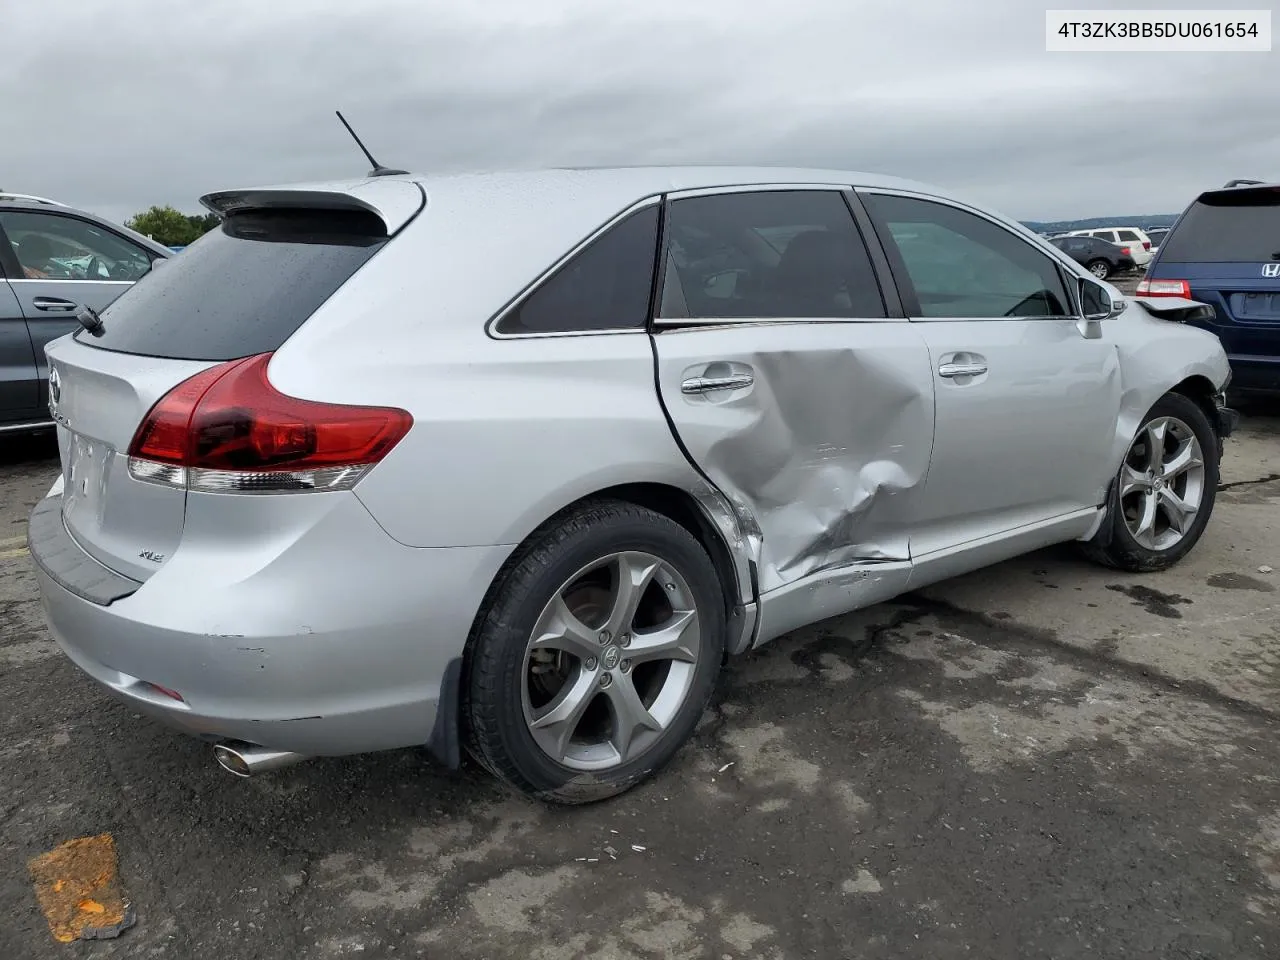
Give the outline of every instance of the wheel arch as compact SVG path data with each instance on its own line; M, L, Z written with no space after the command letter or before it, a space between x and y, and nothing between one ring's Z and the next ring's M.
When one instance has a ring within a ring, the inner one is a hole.
M1181 394L1194 401L1202 409L1209 421L1216 429L1218 413L1215 401L1218 391L1208 377L1201 374L1195 374L1186 378L1171 388L1168 392Z
M470 654L482 620L513 566L518 563L542 531L550 524L590 502L608 500L631 503L664 515L687 530L707 551L720 583L729 634L727 646L729 654L738 654L750 649L755 630L757 593L754 562L746 558L744 543L736 554L713 518L710 508L691 492L669 483L644 481L607 486L581 496L562 506L540 522L515 546L492 579L476 612L465 643L461 675L469 675ZM721 508L731 516L729 522L737 524L736 518L726 501ZM748 577L743 577L743 565L749 568ZM713 499L724 500L716 493Z
M708 509L693 493L670 484L649 481L624 483L605 487L577 498L554 512L515 545L489 584L475 614L460 657L450 667L427 750L451 769L457 769L466 736L465 688L469 680L477 636L493 600L512 570L547 525L590 502L612 500L634 504L664 515L687 530L707 551L721 586L728 631L727 655L742 654L751 648L757 622L755 563L747 560L750 570L749 588L743 591L738 561L746 547L740 549L737 559ZM727 502L722 505L733 516Z

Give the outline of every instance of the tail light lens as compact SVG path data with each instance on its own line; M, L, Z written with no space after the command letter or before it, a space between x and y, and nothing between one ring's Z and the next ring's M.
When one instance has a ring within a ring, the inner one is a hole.
M1179 297L1191 300L1191 292L1188 280L1178 279L1152 279L1144 277L1136 287L1136 296L1157 297Z
M139 427L129 448L129 471L139 480L209 492L274 493L349 489L403 438L413 424L411 415L402 409L321 403L285 396L272 386L265 375L272 355L268 353L220 364L182 382L157 402Z
M1144 250L1149 252L1152 246L1151 242L1147 241L1142 241L1143 246Z
M1126 246L1127 247L1122 247L1120 252L1122 256L1131 256L1131 248Z

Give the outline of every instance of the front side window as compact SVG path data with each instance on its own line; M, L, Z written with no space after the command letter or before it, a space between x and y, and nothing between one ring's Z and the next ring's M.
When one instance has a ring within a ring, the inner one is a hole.
M152 258L140 247L95 224L69 216L21 211L0 211L0 222L26 279L135 281L150 271Z
M648 321L658 238L659 207L651 205L630 215L598 237L550 276L523 301L498 321L497 330L505 334L533 334L563 332L587 332L644 328Z
M869 210L887 232L918 299L920 316L943 318L1043 317L1072 315L1071 302L1055 262L1021 238L986 219L945 204L901 196L870 194L863 197Z
M732 193L672 200L667 229L669 244L661 316L674 319L695 318L885 318L886 311L867 251L844 198L837 192L807 189Z

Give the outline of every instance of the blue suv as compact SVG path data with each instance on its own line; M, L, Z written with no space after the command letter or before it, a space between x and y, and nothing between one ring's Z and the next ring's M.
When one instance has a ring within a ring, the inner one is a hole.
M1215 317L1194 323L1218 335L1232 365L1232 391L1280 392L1280 185L1249 181L1233 181L1220 189L1204 192L1186 208L1160 246L1137 289L1138 297L1183 297L1212 305Z

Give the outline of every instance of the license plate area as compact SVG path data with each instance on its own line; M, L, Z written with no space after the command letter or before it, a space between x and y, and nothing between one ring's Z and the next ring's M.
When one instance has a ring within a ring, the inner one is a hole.
M1247 322L1276 323L1280 322L1280 292L1238 292L1231 295L1233 315L1240 321Z
M107 443L86 437L73 431L68 431L63 473L64 485L64 515L69 521L73 516L90 517L100 521L102 505L105 500L109 466L115 453L114 449Z

